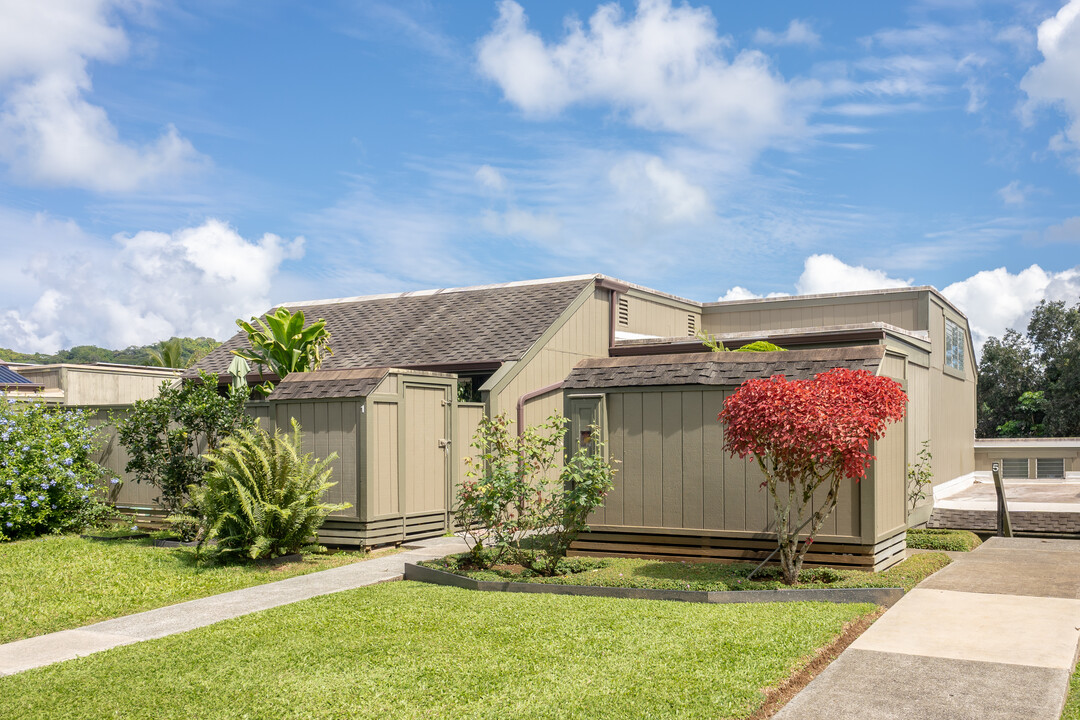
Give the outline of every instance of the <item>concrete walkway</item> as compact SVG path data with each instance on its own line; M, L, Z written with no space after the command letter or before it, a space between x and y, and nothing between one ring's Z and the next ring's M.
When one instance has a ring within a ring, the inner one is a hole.
M468 549L463 540L456 537L443 537L409 543L407 551L296 577L168 606L91 625L0 645L0 676L8 675L124 645L171 635L251 613L323 595L397 579L403 575L405 563L433 559Z
M874 720L885 719L956 720L966 718L985 720L1059 720L1080 640L1080 541L995 537L927 579L898 602L775 716L775 720Z

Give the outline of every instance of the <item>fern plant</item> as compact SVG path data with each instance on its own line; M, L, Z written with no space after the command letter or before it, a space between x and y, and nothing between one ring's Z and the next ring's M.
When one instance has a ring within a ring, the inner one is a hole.
M207 531L200 540L200 548L211 538L216 538L219 551L224 555L245 556L253 559L274 557L298 551L310 543L327 515L351 505L323 503L326 491L336 483L329 482L331 471L329 465L337 457L335 453L319 461L302 452L301 428L294 418L291 433L285 434L277 430L272 435L259 428L239 430L206 456L210 468L204 477L205 487L192 488L193 500L205 523Z

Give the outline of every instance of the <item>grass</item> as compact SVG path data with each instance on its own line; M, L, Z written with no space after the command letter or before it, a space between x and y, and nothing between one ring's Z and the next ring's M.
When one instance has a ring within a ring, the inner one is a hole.
M269 567L250 565L221 565L197 561L193 548L155 548L149 539L97 542L73 536L46 536L40 538L0 544L0 643L72 628L107 619L346 564L367 557L359 553L305 556L303 561Z
M523 576L508 570L467 571L461 569L459 562L463 555L423 563L430 567L447 570L481 580L508 580L573 585L690 590L761 590L787 587L780 581L778 568L766 567L750 581L745 578L756 565L746 563L680 562L618 558L570 558L570 566L580 572L550 577ZM843 588L900 587L907 591L934 572L949 564L950 559L942 553L922 553L911 557L884 571L877 573L846 569L819 568L803 570L798 588Z
M927 529L910 529L907 534L907 547L915 549L966 552L973 550L983 543L981 539L973 532L966 530Z
M746 718L762 702L762 690L783 681L817 649L840 635L844 624L876 610L871 604L796 603L719 605L475 592L408 582L393 582L316 598L161 639L124 647L0 679L0 718L48 717L57 720L88 718L312 719L325 718Z
M1061 720L1080 720L1080 666L1078 666L1071 679L1070 687Z

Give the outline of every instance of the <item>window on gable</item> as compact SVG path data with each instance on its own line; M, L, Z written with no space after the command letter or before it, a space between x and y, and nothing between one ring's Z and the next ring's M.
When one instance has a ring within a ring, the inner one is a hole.
M962 372L964 371L965 355L965 347L966 347L964 330L956 323L946 318L945 323L945 365Z

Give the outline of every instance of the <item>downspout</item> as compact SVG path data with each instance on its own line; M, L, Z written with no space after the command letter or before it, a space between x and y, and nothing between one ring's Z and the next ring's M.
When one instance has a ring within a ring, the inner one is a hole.
M539 389L528 392L520 396L517 401L516 408L517 434L519 437L523 434L524 426L524 411L525 403L532 399L559 389L562 387L562 380Z

